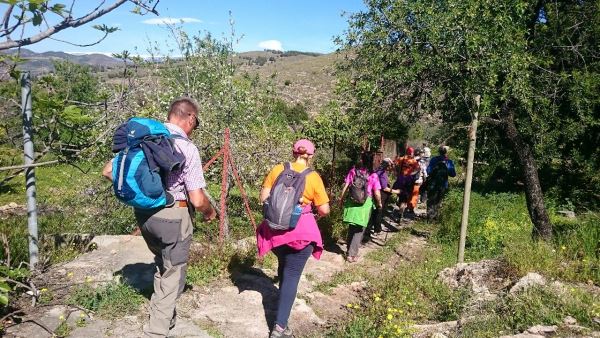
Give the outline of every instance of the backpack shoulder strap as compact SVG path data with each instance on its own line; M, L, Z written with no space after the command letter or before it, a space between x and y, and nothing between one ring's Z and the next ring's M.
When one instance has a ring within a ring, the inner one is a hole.
M291 164L290 162L286 162L282 165L284 165L284 170L290 170L291 168Z
M311 168L307 167L301 172L300 171L300 175L305 177L309 174L313 172L313 170Z

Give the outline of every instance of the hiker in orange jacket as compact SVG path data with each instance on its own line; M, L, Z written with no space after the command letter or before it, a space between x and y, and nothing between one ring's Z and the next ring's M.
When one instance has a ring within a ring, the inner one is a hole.
M399 206L409 212L414 212L415 207L417 202L413 203L414 188L416 177L420 171L420 167L417 160L414 157L414 149L411 147L407 147L405 155L397 159L395 163L397 179L392 187L394 190L399 189L398 200Z

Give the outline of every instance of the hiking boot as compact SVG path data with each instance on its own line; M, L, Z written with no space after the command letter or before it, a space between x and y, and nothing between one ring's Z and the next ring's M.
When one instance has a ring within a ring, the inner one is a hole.
M289 326L284 329L280 329L282 328L278 326L280 325L275 325L270 335L270 338L292 338L293 336L292 331L289 327Z

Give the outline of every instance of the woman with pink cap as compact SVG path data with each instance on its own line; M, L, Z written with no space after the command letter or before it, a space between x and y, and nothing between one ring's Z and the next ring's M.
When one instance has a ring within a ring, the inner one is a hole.
M275 323L270 336L271 338L292 337L292 332L288 325L288 321L296 295L301 274L310 255L319 260L323 249L323 241L311 207L315 205L319 218L328 215L330 211L329 200L322 180L318 173L308 169L315 152L315 148L312 142L302 138L294 144L292 153L294 158L293 162L276 165L265 178L260 195L260 201L264 204L269 198L280 174L290 169L299 173L310 170L305 176L304 189L299 200L302 210L297 223L293 229L283 230L274 230L265 219L257 229L257 243L259 256L263 257L269 251L273 251L278 260L278 271L280 295Z

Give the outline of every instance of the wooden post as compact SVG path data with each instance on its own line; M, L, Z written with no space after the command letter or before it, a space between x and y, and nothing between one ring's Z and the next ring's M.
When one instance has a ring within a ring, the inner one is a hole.
M476 146L476 134L478 123L478 113L481 97L479 94L475 98L477 109L474 113L470 130L469 131L469 144L467 162L467 167L465 185L463 199L463 207L461 221L460 237L458 255L458 263L464 263L464 253L467 230L470 199L473 170L474 155Z
M229 144L229 128L226 128L225 131L223 151L223 159L222 176L221 187L220 206L221 212L219 216L219 243L222 243L224 238L229 238L229 231L227 222L226 217L227 217L226 208L226 196L228 189L229 163L229 151L230 153Z

